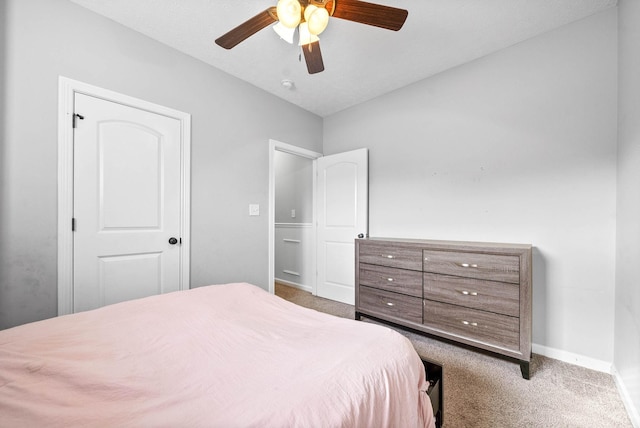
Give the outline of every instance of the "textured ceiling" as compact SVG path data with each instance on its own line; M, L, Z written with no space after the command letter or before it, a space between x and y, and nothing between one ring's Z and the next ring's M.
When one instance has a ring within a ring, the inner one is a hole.
M396 32L333 18L320 38L325 71L314 75L308 75L299 47L282 41L271 28L267 27L229 51L215 45L214 40L234 27L267 8L276 4L275 0L70 0L252 84L318 115L324 117L346 108L512 45L524 40L616 5L616 0L367 0L373 2L409 10L409 15L403 28ZM294 89L285 89L281 83L284 78L294 81Z

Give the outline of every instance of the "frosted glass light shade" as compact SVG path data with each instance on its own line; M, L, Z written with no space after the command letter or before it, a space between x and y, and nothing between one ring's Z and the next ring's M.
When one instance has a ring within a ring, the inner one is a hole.
M318 9L315 5L309 5L305 8L304 13L304 18L308 23L310 15Z
M299 25L299 46L303 46L315 42L319 41L319 39L316 35L309 33L308 22L304 22Z
M298 0L279 0L276 7L278 19L280 23L284 26L288 28L293 28L297 27L300 22L301 18L302 11L301 6Z
M280 22L279 22L273 26L274 31L279 35L282 39L291 44L293 44L294 41L295 27L291 28L285 26Z
M309 31L311 34L318 35L323 32L326 28L328 24L329 18L329 14L326 8L319 8L313 5L306 6L304 13L305 21L307 22Z

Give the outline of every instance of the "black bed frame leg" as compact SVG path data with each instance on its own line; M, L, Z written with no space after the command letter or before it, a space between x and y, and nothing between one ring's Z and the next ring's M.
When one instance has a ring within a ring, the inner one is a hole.
M361 316L360 312L356 311L355 314L355 320L361 320Z
M520 363L520 367L522 375L523 378L529 380L530 378L530 362L522 361Z

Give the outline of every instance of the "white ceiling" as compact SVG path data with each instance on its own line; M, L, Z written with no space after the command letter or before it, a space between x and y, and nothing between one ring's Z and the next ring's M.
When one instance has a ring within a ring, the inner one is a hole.
M616 0L367 0L372 2L409 10L404 28L396 32L333 18L320 38L325 71L314 75L308 75L300 48L282 41L271 28L267 27L229 51L213 43L215 39L256 14L276 4L277 0L70 0L75 3L96 12L237 77L322 117L499 50L524 40L616 5ZM292 90L285 89L280 82L288 78L296 83Z

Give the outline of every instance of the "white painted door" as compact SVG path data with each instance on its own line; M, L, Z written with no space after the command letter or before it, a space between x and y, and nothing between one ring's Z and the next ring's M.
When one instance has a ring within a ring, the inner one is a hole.
M76 93L75 98L76 127L74 131L74 177L73 294L73 312L83 311L127 300L178 290L180 286L181 218L181 126L177 119L90 96Z
M317 289L318 296L354 305L355 257L355 239L360 234L366 236L368 232L368 149L357 150L319 158L317 162L318 180L317 207L318 231L317 268L318 272Z

